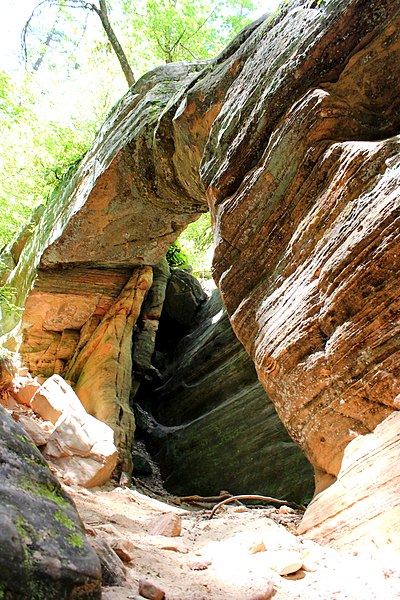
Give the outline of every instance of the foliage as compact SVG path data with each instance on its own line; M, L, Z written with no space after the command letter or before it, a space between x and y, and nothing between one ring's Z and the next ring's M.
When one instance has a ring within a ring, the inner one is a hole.
M171 267L177 267L186 268L190 267L195 275L208 278L211 276L210 270L212 254L212 246L213 238L209 212L201 216L198 220L190 224L182 233L175 244L168 250L167 259Z
M46 113L40 110L40 100L32 88L32 82L28 79L19 84L13 84L5 72L0 72L0 133L2 137L2 147L0 157L0 167L2 175L0 179L0 247L9 242L17 231L25 225L32 211L38 204L45 203L51 191L88 148L95 132L93 123L75 121L67 125L58 123L51 118L46 118Z
M30 64L34 75L14 75L12 79L6 72L0 70L0 132L2 136L2 148L0 152L0 248L10 241L16 232L26 224L33 209L46 201L51 191L88 148L105 115L125 89L123 75L109 40L89 5L87 11L70 9L87 5L83 0L36 0L40 9L30 23L29 38ZM233 35L247 23L254 3L250 0L219 0L213 3L206 0L137 0L107 0L107 12L112 18L116 33L138 75L164 61L211 57L221 49ZM186 252L195 269L203 269L202 231L195 235L190 228L183 235L181 252ZM175 262L181 256L174 252Z
M86 18L91 13L96 15L100 20L103 31L114 53L118 60L129 87L133 85L135 81L133 73L125 53L115 32L111 24L109 17L109 8L107 0L97 0L97 3L84 0L39 0L35 6L23 29L22 36L22 47L24 54L26 64L28 59L27 42L27 38L37 14L42 12L44 8L56 8L56 18L46 32L39 49L38 56L33 65L33 70L38 70L50 48L53 41L67 41L67 36L59 27L58 23L63 16L65 20L71 20L71 12L67 9L80 9L86 13Z
M256 8L253 0L221 0L214 2L206 0L122 0L88 2L84 0L38 0L30 18L26 24L23 35L23 46L26 58L30 57L31 68L36 70L42 65L55 69L63 58L80 69L79 52L84 34L88 29L91 40L90 52L86 51L86 56L103 52L114 53L120 61L120 67L126 72L120 58L122 53L138 76L162 62L169 62L209 58L216 55L251 19L251 13ZM121 49L116 49L114 40L102 18L102 13L113 21L113 33ZM91 29L92 22L89 17L95 13L99 16L103 27L99 28L98 21L96 35Z
M170 247L167 252L166 257L168 263L170 267L175 268L189 268L189 259L185 252L184 252L179 244L175 241Z
M254 7L251 0L210 2L206 0L147 0L142 15L138 14L137 22L144 35L151 45L155 57L167 63L182 60L195 60L209 58L217 54L236 33L240 30L250 21L249 14Z

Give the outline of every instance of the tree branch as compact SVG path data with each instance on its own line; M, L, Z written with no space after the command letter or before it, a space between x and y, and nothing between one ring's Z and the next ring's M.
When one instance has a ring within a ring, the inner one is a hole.
M304 510L304 507L297 504L293 502L284 501L276 499L272 497L259 495L236 495L225 499L214 506L208 518L211 519L219 508L228 503L232 502L236 500L259 500L267 502L273 504L277 504L280 506L285 505L293 508L300 509Z
M130 87L136 82L130 65L123 49L113 29L109 20L107 8L105 0L99 0L99 8L96 4L82 0L66 0L62 3L61 0L41 0L35 7L23 28L21 35L21 44L23 52L25 65L27 65L28 56L27 51L27 34L31 24L32 19L36 15L39 8L45 5L55 6L67 8L78 8L90 11L96 13L100 19L108 40L110 43L117 57L127 82Z

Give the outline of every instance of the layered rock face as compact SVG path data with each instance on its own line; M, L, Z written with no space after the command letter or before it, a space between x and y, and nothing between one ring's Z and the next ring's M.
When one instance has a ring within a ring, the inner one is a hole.
M121 350L137 319L154 267L185 225L206 209L205 192L211 209L216 247L213 271L235 332L256 364L258 375L286 428L316 468L319 489L337 478L345 446L358 434L367 434L398 407L399 309L398 291L399 255L399 111L400 5L392 0L295 0L286 2L277 17L252 24L211 64L167 66L144 77L115 108L77 172L46 208L36 234L14 253L16 264L9 279L24 296L38 268L38 278L28 300L24 324L23 356L30 365L68 371L88 342L96 352L92 364L109 352L109 366L116 385L105 390L88 385L83 368L78 377L87 406L110 419L118 437L123 428L131 428L125 374L132 360ZM99 277L103 277L104 296L92 297ZM75 287L81 277L89 279L88 293ZM59 328L51 319L53 308L64 317ZM41 315L39 292L49 308L44 319Z
M153 268L164 256L168 248L186 225L206 209L205 195L196 190L189 193L178 177L170 152L158 156L154 148L154 134L160 116L168 104L204 65L200 63L164 66L144 77L119 103L102 128L94 145L85 157L76 172L51 199L33 236L27 238L22 251L17 243L12 249L10 257L16 264L8 280L18 289L20 303L35 280L27 300L22 324L23 340L20 350L32 374L46 376L58 373L72 381L84 405L89 412L114 428L116 442L120 449L121 469L131 471L131 453L135 422L129 407L132 368L131 353L132 332L141 312L143 301L152 284ZM158 318L156 314L140 318L156 330ZM164 134L163 143L168 143Z
M158 423L151 431L150 441L168 491L185 496L188 492L205 496L216 495L223 489L235 494L246 493L264 493L277 497L285 497L304 502L309 499L313 489L313 474L310 465L288 435L277 415L273 405L257 378L253 363L234 334L219 294L216 289L210 298L202 303L172 353L167 354L167 365L160 358L156 366L161 370L162 384L156 389L147 390L146 396L149 409ZM167 349L166 340L171 340L171 332L177 329L182 318L181 303L175 313L167 304L166 309L169 313L168 323L162 319L157 343Z
M230 88L225 103L213 125L202 163L202 175L206 185L215 225L216 246L214 272L235 331L254 360L259 377L288 430L326 482L338 474L344 449L354 436L367 433L398 406L399 314L398 284L399 262L399 130L400 126L398 70L400 51L398 2L324 2L322 10L298 5L283 16L275 27L261 26L252 37L253 53Z

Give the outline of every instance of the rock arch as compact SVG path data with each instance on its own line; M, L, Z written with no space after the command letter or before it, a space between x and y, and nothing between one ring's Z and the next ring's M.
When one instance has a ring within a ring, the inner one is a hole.
M153 269L185 226L210 206L216 243L213 271L236 333L254 360L260 378L287 429L314 465L322 487L338 475L344 448L355 435L367 433L398 407L399 310L397 289L399 268L399 111L400 6L391 0L342 0L319 2L296 0L287 3L273 19L261 19L249 27L212 63L167 65L143 77L116 106L101 129L95 143L74 174L52 198L36 228L12 266L10 279L24 295L36 278L26 301L21 352L32 371L48 374L57 370L75 378L85 404L113 425L123 450L134 428L127 402L129 394L129 366L119 359L128 353L133 326L152 281ZM84 387L87 370L106 373L113 386L104 385L103 415L92 390ZM158 315L156 306L148 317L156 326Z

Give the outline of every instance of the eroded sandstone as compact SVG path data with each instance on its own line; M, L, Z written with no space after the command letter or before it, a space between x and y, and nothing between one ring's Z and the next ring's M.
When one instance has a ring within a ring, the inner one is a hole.
M319 489L337 477L346 445L356 436L367 434L399 407L399 305L398 290L399 256L399 118L400 5L392 0L290 0L273 19L262 19L248 28L215 61L198 65L167 65L147 75L130 90L107 120L90 152L45 209L37 231L8 257L9 282L17 287L22 301L37 274L24 319L25 336L24 359L37 370L69 370L72 356L89 356L93 376L99 374L102 352L84 354L99 332L107 333L109 314L117 314L118 296L138 269L151 270L185 226L206 208L205 192L211 212L215 238L214 274L236 334L254 361L259 377L286 428L316 468ZM127 401L128 386L123 383L124 399L120 399L117 382L100 409L89 397L90 379L81 370L79 387L89 408L112 418L118 440L123 440L117 406L127 418L121 428L133 432ZM104 299L72 289L77 277L100 273L111 282ZM110 361L119 360L118 344L126 338L117 334ZM41 299L47 310L41 315Z
M179 330L179 320L183 316L178 308L175 322L173 311L161 323L156 351L164 350L155 364L161 377L143 391L140 399L148 408L155 419L146 437L159 464L166 488L174 494L187 495L187 491L205 496L216 495L223 489L233 494L248 493L267 493L275 497L289 498L302 502L309 500L313 489L312 469L281 423L272 403L257 378L253 363L234 334L217 289L212 296L198 308L195 319L188 323L185 330ZM168 353L167 341L171 341L178 330L173 352Z

